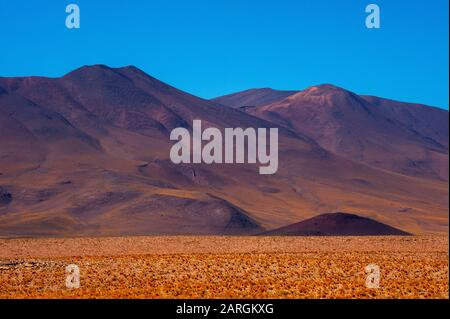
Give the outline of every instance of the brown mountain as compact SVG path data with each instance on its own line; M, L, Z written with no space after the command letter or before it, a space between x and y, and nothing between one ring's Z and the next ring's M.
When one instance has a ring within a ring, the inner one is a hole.
M264 233L264 235L289 236L375 236L398 235L402 236L409 235L408 233L379 222L369 218L365 218L357 215L338 212L336 213L323 214L303 221Z
M449 132L448 121L448 111L422 105L400 102L374 97L360 96L344 89L331 85L326 84L312 87L283 99L264 105L244 109L248 113L277 124L309 137L324 148L336 154L380 168L407 175L438 179L448 180L448 136Z
M55 236L173 234L253 234L291 224L299 220L332 211L354 212L414 233L448 232L448 184L440 180L402 175L361 164L326 151L313 140L294 130L186 93L159 81L134 67L114 68L97 65L81 68L59 78L30 77L0 78L0 236ZM191 164L175 165L170 161L169 152L173 143L169 139L170 129L179 126L190 128L193 119L201 119L204 127L279 127L279 171L274 175L258 175L258 164L221 165Z
M275 90L268 88L263 88L259 89L251 89L227 95L218 97L211 100L220 104L234 108L242 108L258 106L267 104L279 101L298 92L299 91L289 91Z

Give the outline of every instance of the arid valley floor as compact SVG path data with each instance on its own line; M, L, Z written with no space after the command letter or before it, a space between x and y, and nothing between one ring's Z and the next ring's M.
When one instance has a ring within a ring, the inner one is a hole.
M0 239L0 298L445 298L449 298L448 269L448 236L324 237L223 237L167 236L163 237L124 237L56 239ZM369 264L376 264L381 268L380 287L376 289L367 289L365 267ZM80 289L66 289L66 266L70 264L77 264L80 270Z

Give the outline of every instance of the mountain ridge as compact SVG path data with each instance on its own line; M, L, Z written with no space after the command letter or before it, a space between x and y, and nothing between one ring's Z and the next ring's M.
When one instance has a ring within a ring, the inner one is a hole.
M408 103L375 97L359 95L345 89L329 84L324 84L310 87L272 103L243 108L245 112L285 127L311 138L324 148L334 153L381 168L408 175L435 178L448 180L448 170L445 164L448 160L448 111L419 104Z
M231 224L233 234L252 234L261 229L275 229L322 213L347 210L417 234L448 232L448 186L442 181L398 174L347 159L324 149L313 139L291 128L186 93L160 81L133 67L111 68L105 66L81 67L59 78L32 77L28 78L0 78L0 186L3 194L0 209L0 236L106 236L166 234L229 234ZM189 129L193 119L200 119L205 127L279 127L279 171L273 176L260 176L255 165L241 164L237 165L173 164L168 157L172 143L168 137L171 129L180 125Z

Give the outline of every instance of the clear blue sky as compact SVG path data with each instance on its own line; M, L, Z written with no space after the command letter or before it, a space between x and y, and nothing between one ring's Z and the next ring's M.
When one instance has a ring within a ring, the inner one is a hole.
M17 76L34 75L59 76L82 65L99 63L114 66L135 65L150 74L183 90L207 98L255 87L271 87L279 89L300 89L320 83L332 83L362 94L368 94L448 108L449 63L448 20L448 0L263 0L136 0L114 1L74 0L68 1L36 0L22 1L0 0L0 76ZM79 4L81 11L81 30L70 30L65 28L65 6L70 3ZM381 7L381 30L365 28L365 5L375 3Z

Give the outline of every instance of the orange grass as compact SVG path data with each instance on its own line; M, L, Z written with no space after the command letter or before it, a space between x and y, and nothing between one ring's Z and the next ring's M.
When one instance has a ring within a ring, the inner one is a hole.
M0 240L0 298L448 298L448 236L388 237L178 237L134 237L55 239L24 239ZM69 264L77 264L81 271L81 289L66 289L65 284L66 275L65 268ZM381 270L380 289L368 289L365 285L366 276L364 269L367 264L377 264Z

